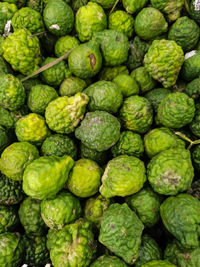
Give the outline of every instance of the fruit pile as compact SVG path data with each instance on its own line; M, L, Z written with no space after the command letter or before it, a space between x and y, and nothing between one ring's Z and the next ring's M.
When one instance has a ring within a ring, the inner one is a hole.
M200 160L200 1L187 0L65 0L0 0L0 267L20 267L24 264L35 267L41 267L48 263L55 267L200 267L200 182L199 178Z

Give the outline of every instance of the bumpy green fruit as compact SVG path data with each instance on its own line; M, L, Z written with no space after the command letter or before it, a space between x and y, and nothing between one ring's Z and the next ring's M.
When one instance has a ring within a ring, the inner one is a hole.
M26 0L3 0L3 2L13 3L13 4L17 5L18 8L20 8L25 5Z
M113 80L114 83L117 84L121 92L124 97L128 97L132 95L137 95L139 92L139 87L136 81L130 75L126 74L118 74Z
M150 47L144 59L145 67L152 77L162 83L165 88L169 88L169 87L174 85L175 84L178 77L179 72L183 63L184 57L183 52L181 47L177 45L174 41L168 40L155 40Z
M79 92L82 92L86 87L87 86L85 81L77 77L73 77L73 76L64 80L60 86L59 93L62 96L72 96Z
M169 197L161 204L160 211L161 216L163 223L166 228L176 239L180 241L182 245L186 248L197 248L199 245L199 231L198 231L200 219L200 201L192 196L187 194L180 194L175 197Z
M190 0L188 0L183 3L185 3L185 7L187 11L193 20L194 19L198 24L200 21L200 17L199 2L195 0L196 1Z
M89 41L74 48L74 49L70 54L68 60L69 68L72 73L76 76L83 79L87 78L91 78L97 74L100 70L102 65L102 57L98 45L92 41Z
M23 108L18 111L7 111L9 110L2 108L4 107L0 107L0 125L5 127L7 129L14 128L17 121L29 112L25 106Z
M102 172L101 168L99 167L97 163L89 159L79 159L75 164L69 176L69 178L67 182L67 188L75 195L79 197L89 197L97 193L100 185L100 181Z
M110 9L114 6L115 2L115 0L93 0L90 2L94 2L100 4L103 8L104 9Z
M41 13L41 15L44 7L44 5L43 0L27 0L26 2L26 6L28 6L28 7Z
M90 267L103 267L101 266L108 267L127 267L127 265L122 260L115 256L106 255L102 255L104 256L99 257L96 261L91 264Z
M50 102L46 109L45 115L46 121L50 129L58 133L63 133L67 134L73 132L79 123L83 118L86 108L86 106L89 101L89 99L87 95L82 93L77 93L77 94L71 97L67 97L67 96L60 97Z
M57 57L61 57L62 56L68 52L72 49L79 45L79 40L73 36L67 35L65 36L64 36L58 39L58 40L55 45L55 53Z
M27 142L17 142L12 144L5 149L1 155L0 164L0 171L8 177L14 180L22 180L24 171L27 166L35 159L39 157L39 153L36 147L33 145Z
M138 12L139 11L147 4L148 0L124 0L122 1L124 9L129 13L133 14Z
M95 83L94 83L84 90L84 93L89 96L90 100L89 105L89 110L92 111L101 110L106 111L112 113L116 113L121 105L123 99L122 94L118 86L114 83L110 81L99 81Z
M52 229L59 230L64 227L64 225L69 223L79 218L81 214L81 208L79 199L75 197L70 193L63 191L60 193L54 198L43 200L42 199L41 206L41 215L44 221L48 227Z
M0 208L0 233L11 231L13 231L16 227L19 222L18 214L17 211L16 207L12 206L5 206L1 205Z
M178 267L176 266L175 265L170 263L169 261L165 260L154 260L152 261L151 261L141 266L142 267L159 267L157 266L162 267Z
M10 142L7 130L3 129L5 128L0 125L0 154L4 149L5 148L10 144Z
M0 6L0 34L3 34L4 32L4 31L7 21L11 20L11 19L17 10L17 8L15 4L13 3L2 3L1 1Z
M185 59L181 72L182 76L184 79L184 80L188 81L188 82L193 80L199 77L200 73L200 66L199 62L200 58L200 51L196 50L195 50L193 51L192 51L187 54L186 53Z
M67 180L69 172L73 166L74 162L72 158L68 156L59 157L53 156L45 156L35 160L30 164L26 167L23 177L23 189L26 194L34 198L38 199L42 199L54 197L63 187Z
M139 255L139 249L141 242L141 237L144 226L135 213L125 204L122 205L118 204L112 204L106 211L103 217L100 230L99 241L104 245L112 252L116 255L121 257L126 263L131 264L135 262Z
M161 124L166 127L173 128L180 128L186 125L191 122L195 114L195 107L194 100L186 95L185 93L177 92L176 92L166 96L161 102L158 107L157 113L158 119Z
M102 151L100 152L93 149L89 148L83 144L81 142L80 149L81 158L87 158L92 160L96 162L101 165L105 164L107 160L107 151Z
M147 98L152 105L154 109L155 112L157 112L158 107L163 98L164 98L171 93L171 90L166 88L158 88L154 89L150 91L145 94L145 98Z
M0 39L0 76L6 74L12 74L12 71L10 67L3 58L2 56L1 58L1 37ZM2 54L3 56L3 52L2 50Z
M3 52L3 56L7 62L11 64L12 68L16 71L18 71L25 75L28 75L38 69L38 65L40 61L40 51L39 40L36 36L30 37L32 34L28 30L24 29L20 29L15 31L11 36L10 34L3 43L2 46Z
M139 133L143 133L147 132L151 125L153 120L153 111L151 105L147 99L143 97L139 96L131 96L127 98L126 98L124 102L120 111L120 117L125 128Z
M67 266L73 266L86 267L90 265L92 259L95 252L96 248L92 231L90 223L81 219L74 223L67 225L59 231L49 230L47 237L47 247L50 252L50 257L54 266L56 267Z
M190 97L194 99L198 99L200 96L200 78L197 78L195 79L189 83L187 85L185 89L185 93Z
M130 195L137 192L142 188L145 181L146 181L145 168L144 163L136 157L124 155L121 155L109 161L102 177L102 185L100 188L100 193L105 197L110 198L116 196L125 196Z
M102 69L99 75L99 80L112 81L117 75L122 74L127 74L128 76L129 72L126 66L116 66L114 67L106 67L102 68Z
M43 117L35 113L29 113L29 114L23 117L17 121L16 125L15 132L19 141L23 141L37 144L42 142L49 134L50 136L50 132L47 126Z
M200 170L200 145L197 145L193 151L192 153L192 157L194 164L195 167L199 170Z
M75 135L77 139L81 140L82 143L86 146L92 149L96 150L100 152L106 150L107 150L115 144L118 140L120 136L120 124L116 117L115 117L108 113L104 111L97 111L93 112L90 112L86 113L86 115L81 124L75 131Z
M200 120L200 107L197 103L196 106L196 108L195 115L192 121L189 125L190 130L192 133L193 134L198 137L200 136L200 122L199 124Z

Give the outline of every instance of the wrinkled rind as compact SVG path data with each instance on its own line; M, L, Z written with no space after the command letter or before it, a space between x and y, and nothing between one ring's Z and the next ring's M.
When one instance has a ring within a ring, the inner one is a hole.
M184 80L188 82L193 80L199 77L200 75L200 63L199 65L200 59L200 51L196 50L194 50L194 55L193 55L185 60L183 66L182 65L181 76L182 76Z
M55 46L55 54L57 57L61 57L62 56L68 52L72 49L79 45L80 42L79 41L76 37L68 35L65 36L61 37L60 37L56 43Z
M3 34L4 32L5 26L7 22L7 21L11 20L11 19L15 13L16 11L17 13L17 5L16 7L15 3L10 3L4 2L2 3L1 1L0 6L0 34Z
M155 89L154 89L146 93L144 97L147 98L152 105L154 109L155 112L157 112L158 107L163 98L164 98L171 93L171 90L166 88L157 88Z
M99 74L99 80L112 81L113 81L114 78L120 74L127 74L128 76L129 72L126 66L116 66L114 67L103 67L100 73Z
M124 98L127 97L132 96L130 95L135 95L139 94L139 86L137 82L130 76L130 75L124 73L117 75L113 80L113 81L119 88Z
M127 13L134 14L141 10L146 4L147 4L148 0L123 0L122 2L123 6Z
M14 206L5 206L1 205L0 208L0 233L11 231L15 230L17 225L18 225L19 221L17 208Z
M154 260L152 261L151 261L141 266L142 267L159 267L157 266L162 267L178 267L176 266L175 265L170 263L169 261L165 260Z
M17 111L7 111L9 110L2 108L4 107L0 107L0 125L5 127L6 129L10 129L15 127L16 122L21 118L28 113L28 111L26 107L23 108Z
M90 2L94 2L100 4L103 8L104 9L111 9L115 3L115 0L93 0Z
M108 267L127 267L126 263L122 261L122 260L115 256L106 255L102 255L104 256L101 256L94 262L89 266L92 267L103 267L101 266Z
M73 76L64 80L60 86L59 91L60 96L72 96L79 92L82 92L87 86L86 82L84 80L77 77L73 77Z
M83 144L81 142L80 147L80 152L81 158L87 158L92 160L96 162L101 165L105 164L107 160L107 158L108 156L106 151L102 151L100 152L93 149L89 148Z

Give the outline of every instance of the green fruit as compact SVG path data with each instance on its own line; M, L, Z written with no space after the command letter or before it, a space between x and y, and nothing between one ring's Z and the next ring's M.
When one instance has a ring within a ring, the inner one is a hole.
M190 97L194 99L198 99L200 96L200 78L197 78L187 84L186 88L185 89L185 93Z
M136 16L135 22L135 26L134 24L136 34L140 37L145 40L151 40L160 35L163 33L167 32L168 28L168 24L165 19L162 13L158 10L152 7L148 7L148 8L141 9L143 10Z
M145 169L144 163L139 159L135 157L126 155L121 155L109 161L105 169L104 173L102 177L102 184L99 190L103 197L110 198L116 196L122 196L122 197L133 194L139 191L143 186L146 180Z
M90 99L89 106L89 110L92 111L101 110L106 111L112 113L116 113L121 105L123 99L122 94L118 86L114 83L110 81L99 81L95 83L94 83L84 90L84 92Z
M154 79L157 80L162 83L163 87L168 88L176 83L176 81L178 77L179 72L183 63L184 57L183 52L181 47L177 45L174 41L166 40L162 39L164 40L155 40L150 47L144 59L145 68ZM168 70L166 73L166 69Z
M3 2L6 2L11 3L17 5L18 8L20 8L25 5L26 0L3 0Z
M21 118L25 115L26 115L28 110L26 109L28 108L24 107L21 110L17 111L9 111L5 109L2 107L0 107L0 125L5 127L7 129L13 128L15 127L15 123Z
M59 0L53 1L55 0L49 0L45 6L43 13L43 17L45 25L49 32L57 36L63 36L71 32L72 29L74 24L74 15L73 11L69 5L64 1L63 0Z
M92 160L96 162L101 165L105 164L107 160L107 153L106 151L102 151L100 152L93 149L89 148L88 147L81 143L80 148L80 154L81 158L87 158Z
M126 13L134 14L141 10L146 4L147 4L148 0L123 0L122 2L124 9L128 12Z
M143 155L144 149L143 141L140 135L132 132L133 131L123 131L120 136L120 138L118 141L111 149L113 157L115 157L126 154L126 155L131 156L139 157L139 158Z
M107 28L107 18L102 7L96 3L88 2L89 3L85 6L80 7L77 13L76 14L76 21L75 23L76 31L81 42L89 41L94 33L100 31L101 31Z
M76 12L78 11L80 7L87 5L88 1L89 0L72 0L71 3L72 1L71 5L73 10ZM111 0L113 1L115 0Z
M45 156L35 160L30 164L26 167L23 177L23 190L27 195L37 199L44 199L54 197L64 186L67 181L69 173L74 164L74 160L70 157L66 155L62 157L50 156Z
M176 266L175 265L170 263L169 261L165 260L155 260L148 262L140 267L178 267Z
M144 226L135 213L124 203L123 205L117 204L113 204L106 210L102 220L100 231L99 240L100 242L116 255L122 258L125 262L129 264L133 264L139 256L139 249L141 242L141 237Z
M75 135L77 139L81 140L82 143L86 146L92 149L96 150L100 152L106 150L107 150L115 144L118 140L120 136L120 124L116 117L104 111L97 111L93 112L88 112L78 128L75 131Z
M171 90L166 88L158 88L154 89L150 91L145 94L145 98L147 98L152 105L154 109L155 112L157 112L158 107L163 98L164 98L171 93Z
M24 194L22 190L22 185L20 182L12 180L1 174L0 175L0 204L3 205L14 205L19 203L24 198Z
M3 57L1 57L1 51L0 51L0 76L5 74L12 74L12 71L9 65L6 63L6 61L3 59ZM1 39L0 39L0 42L1 42ZM1 43L0 43L0 46L1 46ZM1 47L0 47L0 50L1 50ZM3 51L2 51L2 54L3 54ZM1 37L1 36L0 36Z
M19 109L24 103L25 101L25 91L21 82L16 77L11 74L7 74L3 75L0 75L0 85L1 83L0 92L0 103L1 107L11 110L11 111Z
M97 163L89 159L81 159L74 163L75 164L69 176L69 178L67 182L67 188L76 196L84 198L85 197L89 197L97 193L100 185L100 181L102 172L101 168L99 167Z
M124 33L128 38L132 37L133 32L134 28L134 21L133 17L129 14L128 15L125 11L119 10L116 11L109 15L108 23L109 25L108 29L119 31Z
M105 31L95 32L93 35L93 40L95 40L100 46L105 63L105 66L115 66L119 65L123 63L127 60L129 48L128 37L124 34L122 32L111 30L103 30Z
M20 221L24 228L27 235L33 235L40 236L44 235L47 229L47 227L44 222L41 216L41 202L35 199L33 199L29 197L27 197L21 204L18 212L19 214Z
M137 193L131 196L126 198L126 200L130 208L137 214L139 218L146 227L151 227L155 225L159 221L160 217L159 213L160 211L160 201L161 203L159 196L155 193L148 187L143 189Z
M191 195L199 200L200 200L200 184L199 180L195 181L194 181L191 186L187 191L187 193Z
M199 23L200 21L200 15L199 6L199 2L195 1L187 0L185 2L185 6L187 11L191 17L193 19Z
M99 75L99 80L111 81L117 76L120 74L127 74L128 76L129 72L126 66L116 66L114 67L103 67Z
M67 53L74 48L79 45L79 40L73 36L67 35L66 36L60 37L56 43L55 46L55 55L58 57L60 57Z
M0 250L0 266L3 267L8 267L21 266L23 261L24 245L22 241L22 239L19 233L12 233L6 232L8 233L4 233L0 234L0 245L1 243Z
M0 56L3 56L3 50L2 45L5 39L5 37L0 35ZM7 74L7 73L6 72L6 74Z
M40 78L30 78L30 79L23 81L22 82L24 88L26 93L30 93L29 92L31 88L31 87L35 86L42 83L41 82L39 79ZM25 78L25 76L21 74L20 74L16 77L21 80L24 78Z
M94 2L102 6L104 10L105 9L110 9L114 6L115 2L115 0L93 0L90 2Z
M59 93L62 96L72 96L79 92L82 92L86 87L87 86L85 81L77 77L73 77L73 76L64 80L60 86Z
M81 219L74 223L67 225L58 231L53 230L49 230L47 237L47 247L50 252L50 257L54 267L69 266L73 266L86 267L90 265L92 259L95 252L96 248L92 231L90 223Z
M4 32L4 31L7 21L11 20L13 16L15 13L16 11L17 13L17 8L15 4L13 3L9 3L11 4L4 2L6 3L2 2L4 3L1 2L0 5L0 34L3 34Z
M139 89L141 93L144 93L154 88L155 88L157 82L152 78L144 67L140 67L138 68L137 68L131 72L130 76L137 82Z
M39 153L36 147L33 145L27 142L17 142L12 144L5 149L1 155L0 164L0 168L1 172L9 178L15 180L22 180L24 171L27 166L35 159L39 157Z
M196 106L196 110L195 115L192 121L189 125L189 128L192 133L193 134L198 137L200 137L200 110L197 104Z
M50 129L58 133L63 133L67 134L73 132L83 118L86 108L86 106L89 101L89 99L87 95L82 93L77 93L77 94L71 97L63 96L64 97L59 97L56 99L50 102L46 109L45 115L46 121Z
M163 151L172 148L177 148L177 147L181 148L185 148L185 142L182 140L178 138L178 136L173 133L170 129L163 127L159 128L156 128L152 130L145 135L144 140L145 151L148 157L151 158Z
M130 75L121 73L123 74L121 74L117 75L113 80L113 81L119 88L121 92L124 97L128 97L132 95L136 95L139 94L139 87L136 81Z
M197 248L199 245L199 231L198 231L200 219L200 204L199 200L187 194L180 194L175 197L170 197L165 200L161 205L160 210L161 217L164 225L169 232L186 248L190 249L191 248Z
M0 124L0 154L10 143L10 142L7 130L5 130Z
M196 50L194 50L185 55L185 59L181 72L182 76L184 79L184 80L188 81L188 82L193 80L199 77L200 73L200 66L199 62L200 58L200 51Z
M29 114L25 116L18 120L16 124L15 131L17 137L19 141L24 142L28 142L38 144L42 142L46 137L50 135L50 132L47 126L43 117L35 113L29 113Z
M20 30L16 30L13 34L8 36L5 40L2 45L3 52L3 56L8 63L11 64L12 68L16 71L18 71L25 75L28 75L38 69L38 65L40 62L40 52L39 39L35 36L29 37L33 34L26 29L18 29Z
M102 255L104 256L99 257L96 261L91 264L90 267L103 267L101 266L108 267L127 267L127 266L122 260L115 256L106 255Z
M91 41L89 41L74 48L72 52L70 54L68 60L69 68L72 73L76 76L83 79L91 78L97 74L100 70L102 65L102 57L100 52L99 47L95 42Z
M200 145L197 145L192 153L192 158L194 165L196 168L196 169L200 170Z
M176 20L176 21L172 26L168 34L168 39L173 40L179 45L182 47L183 51L187 52L193 50L196 45L197 44L199 39L200 33L199 27L196 22L192 20L185 16Z
M148 131L152 123L153 119L153 111L151 105L147 99L143 97L139 96L131 96L127 98L126 98L124 102L120 111L120 117L123 124L126 129L134 131L142 134Z
M55 135L51 135L51 136L46 138L41 147L41 151L42 155L49 156L57 156L61 157L62 156L67 155L73 158L73 159L76 158L77 152L77 148L74 141L69 137L65 135L60 134L56 134Z
M17 11L12 18L12 24L14 31L18 30L19 29L26 29L28 30L33 34L39 33L44 31L44 26L41 14L39 12L28 7L24 7Z
M26 2L26 6L32 9L37 11L42 14L44 6L43 0L27 0Z
M42 200L41 205L41 215L43 219L47 226L51 229L59 230L61 229L67 224L79 218L81 214L81 208L79 199L75 197L70 193L64 191L60 193L55 197L50 199Z
M15 230L16 227L19 222L18 214L17 211L16 207L12 206L5 206L1 205L0 208L0 233L11 231Z
M157 113L159 122L164 126L166 127L173 128L180 128L186 125L191 122L195 114L195 107L194 100L186 95L185 93L176 92L168 95L162 100L158 107Z

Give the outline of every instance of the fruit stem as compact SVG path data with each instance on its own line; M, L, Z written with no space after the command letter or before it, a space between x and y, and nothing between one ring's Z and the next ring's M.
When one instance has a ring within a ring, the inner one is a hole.
M190 144L187 149L188 150L190 150L193 145L195 145L200 144L200 140L197 140L193 141L186 136L180 132L175 132L175 134L182 138L184 140L190 143Z
M120 0L116 0L110 12L109 11L109 15L112 13Z

